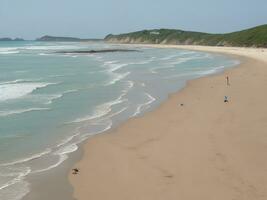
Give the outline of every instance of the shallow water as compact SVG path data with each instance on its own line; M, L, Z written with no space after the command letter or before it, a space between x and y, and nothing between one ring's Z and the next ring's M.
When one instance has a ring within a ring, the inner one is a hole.
M225 56L185 50L142 48L112 45L101 43L12 42L11 42L0 42L0 199L7 200L20 199L29 192L32 183L27 180L27 176L43 173L58 167L68 158L68 154L77 150L77 144L91 136L109 129L127 119L140 115L152 109L165 99L169 94L182 88L188 80L220 72L229 67L235 66L239 62L225 57ZM137 52L118 52L86 55L72 54L59 54L54 52L61 50L88 50L107 49L109 48L125 48L142 50Z

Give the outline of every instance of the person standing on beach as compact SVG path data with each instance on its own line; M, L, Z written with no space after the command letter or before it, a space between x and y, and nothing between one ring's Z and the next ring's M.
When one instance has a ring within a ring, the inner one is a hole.
M224 98L224 102L227 103L229 102L228 97L229 96L225 96Z
M226 76L227 87L228 86L230 86L229 76Z

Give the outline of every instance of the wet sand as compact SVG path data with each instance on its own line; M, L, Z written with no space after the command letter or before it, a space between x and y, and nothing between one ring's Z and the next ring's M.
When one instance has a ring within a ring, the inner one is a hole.
M81 160L75 166L81 171L76 175L69 174L69 179L74 188L74 197L80 200L92 199L97 200L160 200L164 199L173 200L179 199L184 200L254 200L267 199L267 108L266 104L267 90L267 49L228 48L222 47L172 46L156 45L160 48L180 48L229 54L237 56L242 62L240 66L226 71L222 74L206 77L188 82L186 88L172 95L159 107L141 117L131 119L114 130L92 138L83 146L84 154ZM226 85L226 76L230 77L230 85ZM228 96L229 102L224 103L224 96Z

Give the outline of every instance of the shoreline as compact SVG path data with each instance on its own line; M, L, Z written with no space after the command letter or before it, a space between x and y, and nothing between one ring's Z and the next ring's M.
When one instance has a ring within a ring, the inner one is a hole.
M54 198L55 195L59 199L73 200L72 195L72 188L68 180L68 174L72 166L81 159L80 156L83 153L82 148L80 148L76 151L71 153L66 161L61 164L61 166L55 169L51 173L50 171L39 174L29 175L26 180L31 183L30 191L23 199L31 200L32 199L34 200L39 199L43 199L43 197L50 198ZM178 87L173 85L171 91L173 92L166 92L165 90L165 95L156 97L157 93L151 94L157 98L157 102L153 103L147 110L143 112L138 114L138 116L143 116L147 112L149 112L153 110L163 103L168 97L167 94L171 94L185 87L185 83ZM112 120L113 125L109 131L110 132L120 125L127 121L126 118L119 119ZM173 50L169 50L174 54L180 51ZM229 67L226 62L226 68L230 68L230 64ZM191 78L187 80L192 80L196 78ZM79 147L83 146L83 144L79 144ZM53 185L58 185L58 187L53 187ZM217 56L221 56L214 54L215 58ZM133 116L140 111L136 112L132 116ZM220 71L215 73L221 73ZM100 134L105 133L104 131ZM163 48L163 53L165 51ZM206 54L205 52L201 54ZM227 60L227 58L223 58Z
M133 46L168 48L175 48L220 53L241 57L243 63L220 74L211 75L187 82L186 87L176 93L169 95L168 99L157 108L141 117L133 118L113 130L106 132L111 134L101 134L89 139L83 146L84 156L76 165L81 170L77 176L69 175L70 182L74 187L74 197L80 200L91 198L98 199L108 198L113 199L128 199L132 196L136 199L160 199L164 198L173 199L180 197L184 199L195 199L194 195L200 199L208 199L216 195L221 195L218 199L233 198L239 192L234 192L232 188L236 187L243 192L251 186L242 186L242 175L238 174L239 180L233 175L238 167L244 160L238 163L232 160L232 152L228 152L225 147L234 149L236 154L242 156L246 149L240 152L234 147L226 143L230 136L221 131L226 126L231 133L240 133L244 128L239 127L227 120L222 120L223 116L227 115L226 111L231 112L233 120L237 120L234 116L238 113L243 112L248 115L241 115L242 120L252 113L246 113L242 106L250 102L241 102L242 108L234 102L240 99L240 95L245 93L244 88L238 88L236 84L240 87L243 80L237 76L242 75L247 79L251 79L247 71L258 74L249 65L254 65L263 70L262 65L266 65L266 49L259 49L212 47L178 46L168 45L135 45ZM228 109L223 101L224 93L231 93L229 105L234 111ZM230 84L233 80L233 86L225 87L225 78L226 74L230 76ZM220 185L214 178L216 177L222 179L226 186ZM208 183L207 188L196 183L204 181ZM231 160L230 164L236 167L228 167L225 160ZM252 182L251 190L258 189ZM206 118L200 117L202 113L208 114ZM210 133L210 129L214 130L218 134ZM213 86L206 89L208 83ZM179 157L173 156L174 151ZM194 149L188 149L193 144ZM178 106L179 102L185 106ZM256 94L255 101L259 100ZM190 125L195 124L197 129ZM261 127L258 132L264 131ZM248 177L254 180L255 176ZM192 189L197 191L189 193ZM204 124L199 124L199 119ZM247 100L251 100L249 94ZM200 137L197 133L203 133ZM205 172L203 176L201 169ZM264 71L267 75L267 68Z

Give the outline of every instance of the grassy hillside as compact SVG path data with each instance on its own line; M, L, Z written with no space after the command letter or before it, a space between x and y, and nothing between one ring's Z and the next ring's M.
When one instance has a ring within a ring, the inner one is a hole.
M213 34L197 32L179 30L167 29L163 29L147 30L130 33L125 34L115 35L110 34L104 39L108 42L115 43L142 43L149 44L147 43L158 44L189 44L200 45L223 46L230 46L253 47L267 47L267 25L262 25L249 29L241 31L223 34Z
M100 39L83 39L71 37L59 37L51 36L45 35L47 36L44 36L40 38L36 39L36 41L52 42L76 42L91 41L103 41Z

